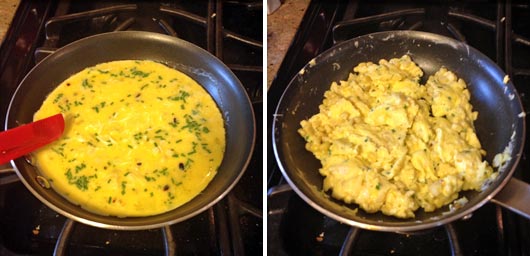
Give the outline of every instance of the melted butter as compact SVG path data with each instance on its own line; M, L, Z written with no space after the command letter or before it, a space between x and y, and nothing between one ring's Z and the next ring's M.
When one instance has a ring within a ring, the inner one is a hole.
M59 112L64 114L66 121L66 129L61 139L35 152L36 164L44 177L48 180L54 190L85 209L104 215L121 216L146 216L158 214L174 209L189 201L201 192L215 176L224 154L225 146L225 131L222 116L213 99L198 83L183 73L153 61L115 61L88 68L72 76L60 84L47 98L34 116L35 121Z

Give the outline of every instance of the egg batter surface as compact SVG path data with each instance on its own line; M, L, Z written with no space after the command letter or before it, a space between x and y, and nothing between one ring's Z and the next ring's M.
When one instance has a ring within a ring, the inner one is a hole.
M322 163L320 173L324 176L323 189L331 191L332 196L347 203L354 203L367 212L379 212L401 218L411 218L420 207L429 212L451 203L456 207L468 200L464 197L457 199L461 190L479 190L498 175L487 162L482 159L486 152L482 149L473 125L478 113L473 111L469 102L470 94L464 81L443 67L427 80L425 86L418 83L424 72L407 55L392 60L380 60L378 64L369 62L358 64L345 82L331 83L331 88L326 92L319 113L302 122L299 131L306 141L306 149L312 152Z
M132 216L147 216L163 213L178 207L192 199L202 191L215 176L225 151L225 134L223 118L213 98L196 82L185 74L157 62L124 60L104 63L86 69L72 76L60 84L46 99L34 116L35 121L60 112L65 116L66 125L64 134L60 139L34 153L34 161L41 173L55 190L69 200L88 210L99 214L123 217Z

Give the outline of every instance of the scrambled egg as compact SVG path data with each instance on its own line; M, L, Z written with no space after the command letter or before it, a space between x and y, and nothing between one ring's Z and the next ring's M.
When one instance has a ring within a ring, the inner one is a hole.
M473 122L479 113L473 111L469 102L470 94L464 81L443 67L427 80L425 86L418 83L424 72L406 55L392 60L380 60L378 64L370 63L360 63L349 76L347 80L332 84L319 108L320 112L307 120L302 120L299 132L306 141L306 149L312 152L322 163L321 175L325 176L323 184L324 190L332 190L332 196L347 203L355 203L368 212L379 212L401 218L411 218L420 207L429 212L458 200L465 202L465 198L457 199L461 190L481 190L483 184L497 176L490 165L482 159L485 154L474 130Z
M66 126L63 136L57 141L35 152L34 160L42 175L56 191L71 201L94 213L124 217L129 216L145 216L159 214L173 209L189 201L202 191L215 176L223 158L225 147L225 136L224 123L221 113L213 99L199 84L183 73L156 62L127 60L104 63L86 69L72 76L60 84L47 98L34 116L36 120L61 112L65 118Z

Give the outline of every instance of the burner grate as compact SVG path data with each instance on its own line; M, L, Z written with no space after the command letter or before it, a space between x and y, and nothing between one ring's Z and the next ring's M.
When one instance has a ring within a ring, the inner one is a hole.
M528 59L530 55L530 39L528 16L530 12L530 4L514 4L510 1L478 3L472 1L415 3L382 1L357 1L325 3L317 0L311 3L293 43L288 52L268 93L269 113L274 113L279 100L290 80L304 65L321 52L335 44L368 33L392 30L420 30L444 35L468 43L494 60L512 78L526 110L530 108L529 94L530 70ZM280 253L301 253L311 250L325 254L358 255L414 254L453 255L518 255L530 252L530 248L523 241L530 239L530 221L493 204L486 204L464 220L459 220L428 234L390 234L357 229L336 222L317 212L299 198L286 183L275 161L271 143L269 144L268 187L269 251ZM529 183L530 173L523 171L530 167L530 163L525 151L514 176ZM429 245L422 251L415 250L425 244ZM268 120L270 125L274 116L270 114ZM296 247L291 244L302 244L306 247ZM298 230L294 234L287 230ZM313 33L314 28L318 29L318 33ZM269 126L268 135L272 134ZM314 37L319 34L320 40ZM308 45L314 46L309 50Z
M6 113L9 102L2 99L9 99L24 76L34 65L59 48L76 40L99 33L126 30L138 30L169 34L202 47L223 61L242 82L253 105L257 127L261 127L263 95L262 80L262 5L254 1L219 1L213 0L197 2L183 1L98 1L82 2L62 0L32 1L22 0L13 24L20 24L13 29L0 50L0 100L1 112ZM71 221L49 209L32 196L18 179L9 165L0 166L0 213L3 230L0 237L0 255L70 254L81 255L107 254L116 255L157 255L192 254L253 255L262 253L262 198L261 187L262 167L261 134L257 134L255 150L245 173L231 192L220 202L204 212L183 222L159 229L135 231L104 230ZM1 114L0 122L5 123L5 114Z

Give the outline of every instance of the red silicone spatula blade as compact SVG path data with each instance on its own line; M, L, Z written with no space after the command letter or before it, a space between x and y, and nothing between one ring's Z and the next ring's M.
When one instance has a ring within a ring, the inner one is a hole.
M14 128L8 130L0 133L0 165L11 160L25 155L57 139L61 136L64 130L65 123L62 114L57 114L31 123Z

